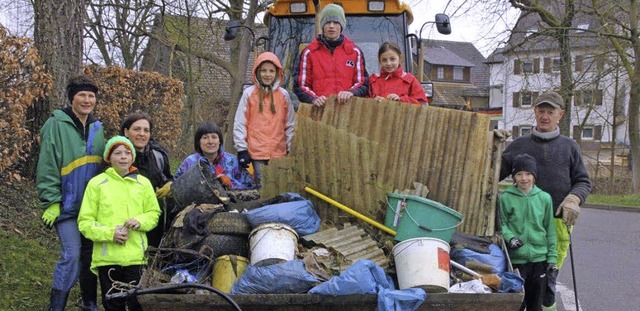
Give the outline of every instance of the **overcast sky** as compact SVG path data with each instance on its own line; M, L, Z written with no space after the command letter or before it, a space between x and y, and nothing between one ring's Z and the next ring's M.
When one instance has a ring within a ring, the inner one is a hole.
M422 25L428 21L433 21L436 13L445 13L450 16L452 34L446 36L438 33L434 25L429 24L424 26L422 33L423 39L430 39L471 42L486 57L503 42L509 37L504 30L512 28L516 21L519 11L510 7L508 1L494 0L488 5L471 7L471 0L403 0L413 9L414 21L410 26L410 32L417 33ZM13 3L0 8L0 23L15 31L18 21L6 19L8 9L12 15L21 15L21 9ZM487 14L493 11L501 12L503 14Z
M486 57L505 40L509 38L505 30L514 27L519 11L510 7L507 1L496 0L488 5L471 7L470 1L466 0L403 0L412 7L414 21L410 26L410 32L417 33L422 25L428 21L433 21L436 13L444 13L450 16L452 35L442 35L438 33L434 25L425 25L422 32L423 39L430 39L471 42ZM496 11L504 14L487 14Z

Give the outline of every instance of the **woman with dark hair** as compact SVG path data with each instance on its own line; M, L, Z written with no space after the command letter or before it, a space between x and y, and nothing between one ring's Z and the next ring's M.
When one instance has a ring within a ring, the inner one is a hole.
M200 125L195 134L194 139L194 148L196 153L189 155L182 163L174 175L174 179L176 179L186 172L192 167L196 165L199 161L208 167L216 177L222 177L220 179L227 190L238 190L255 189L256 185L251 175L244 170L240 169L236 156L226 152L223 147L223 138L222 131L215 122L207 121Z
M166 197L170 194L171 184L173 179L170 168L168 153L164 147L163 147L152 138L153 123L150 116L146 112L137 111L128 115L121 125L120 134L128 138L133 144L136 150L137 156L132 165L137 168L140 174L148 178L156 191L156 196L161 209L161 214L157 226L146 234L150 246L158 247L165 232L171 224L170 212L173 206L172 201Z

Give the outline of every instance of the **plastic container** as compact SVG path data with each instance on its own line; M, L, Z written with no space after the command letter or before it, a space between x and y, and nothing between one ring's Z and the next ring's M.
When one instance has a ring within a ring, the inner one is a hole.
M385 219L385 226L392 228L396 231L395 240L400 241L422 237L427 237L439 239L449 243L455 231L456 227L462 223L463 216L458 212L441 204L441 203L418 196L389 193L387 197L389 203L387 207L387 211ZM404 210L399 212L399 214L396 228L388 226L393 225L396 213L397 206L404 206ZM388 218L391 220L388 225Z
M213 287L225 293L229 293L232 286L245 270L249 263L248 259L244 257L232 255L225 255L217 258L213 267L212 286Z
M267 223L259 226L252 230L249 236L250 252L250 264L256 266L265 266L295 259L295 252L297 247L298 235L290 226L279 223Z
M450 259L449 255L450 247L448 243L442 240L433 238L415 238L401 242L394 246L393 251L399 288L400 290L415 287L419 287L425 289L427 293L442 292L447 292L449 288Z

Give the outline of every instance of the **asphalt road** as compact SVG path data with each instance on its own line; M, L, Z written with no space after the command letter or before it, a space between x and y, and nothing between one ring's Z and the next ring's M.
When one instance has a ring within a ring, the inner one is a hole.
M572 236L576 279L578 292L579 310L592 311L616 310L623 311L640 310L640 212L633 212L593 209L583 208ZM568 256L558 278L558 310L565 311L577 310L574 297L571 263Z

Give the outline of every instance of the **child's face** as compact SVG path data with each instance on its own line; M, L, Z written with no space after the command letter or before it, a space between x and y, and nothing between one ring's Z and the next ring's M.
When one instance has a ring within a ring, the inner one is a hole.
M387 72L392 72L396 70L399 66L400 64L400 57L396 52L392 50L389 50L382 53L379 58L380 66Z
M276 78L277 70L275 65L270 62L265 62L260 65L258 72L259 71L258 73L263 84L268 85L272 85L274 82Z
M529 172L525 171L520 171L515 174L514 179L516 184L519 189L531 189L535 183L535 179L533 174Z
M129 171L129 169L133 162L133 154L128 148L123 145L118 145L112 152L109 159L112 168L122 176L126 175Z

